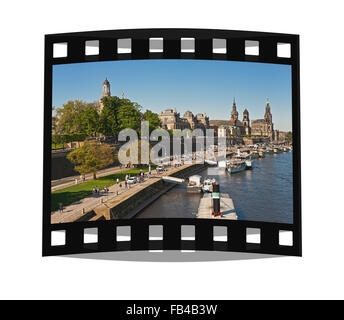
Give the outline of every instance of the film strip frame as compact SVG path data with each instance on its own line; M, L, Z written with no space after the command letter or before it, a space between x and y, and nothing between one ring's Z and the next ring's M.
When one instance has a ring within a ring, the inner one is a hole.
M301 239L301 171L300 128L300 86L299 63L299 35L260 32L200 29L129 29L124 30L98 31L45 35L44 142L43 205L43 256L114 251L141 250L213 250L301 256L302 252ZM138 59L191 59L241 61L292 65L292 109L293 151L293 224L288 224L238 220L171 218L151 219L127 219L56 224L50 224L51 160L51 135L52 73L53 65L101 61L132 60ZM55 246L51 245L51 234L56 231L65 231L65 244ZM122 226L130 227L130 241L117 241L116 230ZM149 240L149 226L162 226L163 236L161 240ZM97 243L84 243L85 230L96 227L98 238ZM181 226L193 226L195 231L194 240L183 240L181 236ZM260 46L258 55L245 54L245 41L255 41ZM67 43L67 53L65 57L53 57L54 44ZM100 51L94 55L86 55L85 49L87 41L98 41ZM130 53L118 53L118 39L131 39ZM224 227L227 234L227 241L214 241L214 227ZM150 52L150 42L152 38L162 38L163 44L162 52ZM247 233L250 228L259 229L260 243L249 243ZM292 245L280 245L279 234L284 231L292 232ZM277 50L278 44L290 44L290 57L278 57ZM213 39L226 40L225 53L214 53ZM185 37L193 39L194 47L193 52L182 52L182 41Z

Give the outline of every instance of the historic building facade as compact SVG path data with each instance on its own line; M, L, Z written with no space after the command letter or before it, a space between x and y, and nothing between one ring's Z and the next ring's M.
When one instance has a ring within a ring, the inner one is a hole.
M251 130L249 117L249 113L247 109L244 110L243 115L243 119L241 122L239 119L239 112L238 114L236 103L234 98L232 107L231 116L228 123L228 134L236 136L247 135L251 134Z
M205 114L199 113L195 115L190 111L186 111L182 118L176 110L176 108L172 109L167 109L163 111L158 115L163 129L172 130L181 129L179 130L189 129L193 130L196 129L200 129L204 130L209 128L209 117Z
M267 137L271 141L275 140L276 131L273 126L271 109L269 101L266 102L264 119L250 120L248 109L244 108L242 120L239 120L239 114L236 103L234 98L232 108L229 120L210 120L210 127L218 127L218 136L228 136L236 137L249 136L256 136Z
M264 119L253 120L251 124L251 134L253 135L268 136L270 140L274 140L274 128L272 120L271 108L268 100L266 103Z
M179 129L183 130L186 129L190 129L190 125L187 119L180 117L180 113L177 112L176 109L166 109L165 111L161 112L158 116L161 123L162 128L168 130L174 130Z

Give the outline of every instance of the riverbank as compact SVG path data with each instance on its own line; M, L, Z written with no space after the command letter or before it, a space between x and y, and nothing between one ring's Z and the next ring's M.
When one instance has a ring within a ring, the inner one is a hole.
M210 168L198 173L204 178L208 177L215 178L220 185L220 192L229 194L235 205L235 211L239 220L244 220L287 223L293 223L293 195L292 152L286 152L275 154L266 154L265 158L260 158L253 161L253 169L244 171L233 175L228 174L219 170L217 175L213 173L218 170ZM186 193L185 186L179 185L163 195L138 215L138 218L196 218L202 194L190 194Z
M62 203L63 207L67 206L92 194L92 190L97 187L102 190L105 186L109 187L117 183L117 178L120 181L124 181L126 175L139 175L140 171L147 172L149 167L145 167L141 169L129 169L120 171L113 174L107 175L103 177L100 177L95 180L90 180L61 189L51 192L51 212L55 211L59 209L59 203Z
M162 181L161 176L157 175L152 175L150 179L146 178L143 182L130 185L125 189L123 184L123 189L119 189L119 184L115 184L109 187L109 192L105 195L90 194L89 196L74 202L66 207L63 212L57 211L53 212L51 216L51 223L57 223L81 221L91 221L105 219L107 220L112 219L129 218L134 216L151 203L155 201L159 196L171 189L174 185ZM177 168L169 167L167 172L165 172L161 175L169 175L184 178L197 172L204 169L207 165L189 164Z

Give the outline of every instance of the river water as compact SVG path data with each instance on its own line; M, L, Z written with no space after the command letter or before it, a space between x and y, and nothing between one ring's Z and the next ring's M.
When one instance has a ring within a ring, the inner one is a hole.
M292 152L283 153L267 155L262 159L257 159L253 161L253 169L241 172L231 175L225 172L219 172L214 168L209 168L198 174L204 177L215 177L220 186L221 193L228 193L233 200L239 220L263 221L270 222L293 223L293 197L292 190L293 186L292 169ZM203 194L193 194L187 193L184 185L178 185L163 195L139 214L137 218L195 218L197 213L200 200Z

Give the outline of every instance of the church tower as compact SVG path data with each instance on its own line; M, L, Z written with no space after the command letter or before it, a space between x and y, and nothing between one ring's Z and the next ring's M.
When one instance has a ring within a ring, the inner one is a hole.
M269 136L270 140L273 141L274 139L274 130L272 121L272 117L270 105L268 98L267 100L265 110L264 121L265 119L266 125L265 134Z
M101 113L104 107L102 100L105 97L109 97L111 96L110 85L109 80L108 82L107 77L103 83L102 88L102 97L99 99L98 104L98 113Z
M270 105L268 98L267 100L265 110L264 120L269 123L272 123L272 117Z
M249 113L247 109L245 108L244 112L243 113L243 121L242 121L245 132L245 134L249 135L250 133L251 135L250 122L249 117Z
M106 79L108 78L106 78L103 84L102 89L102 98L107 96L111 96L110 88L110 84L108 80Z
M234 97L233 102L231 115L231 119L236 120L238 120L238 112L236 108L236 104L235 99Z

